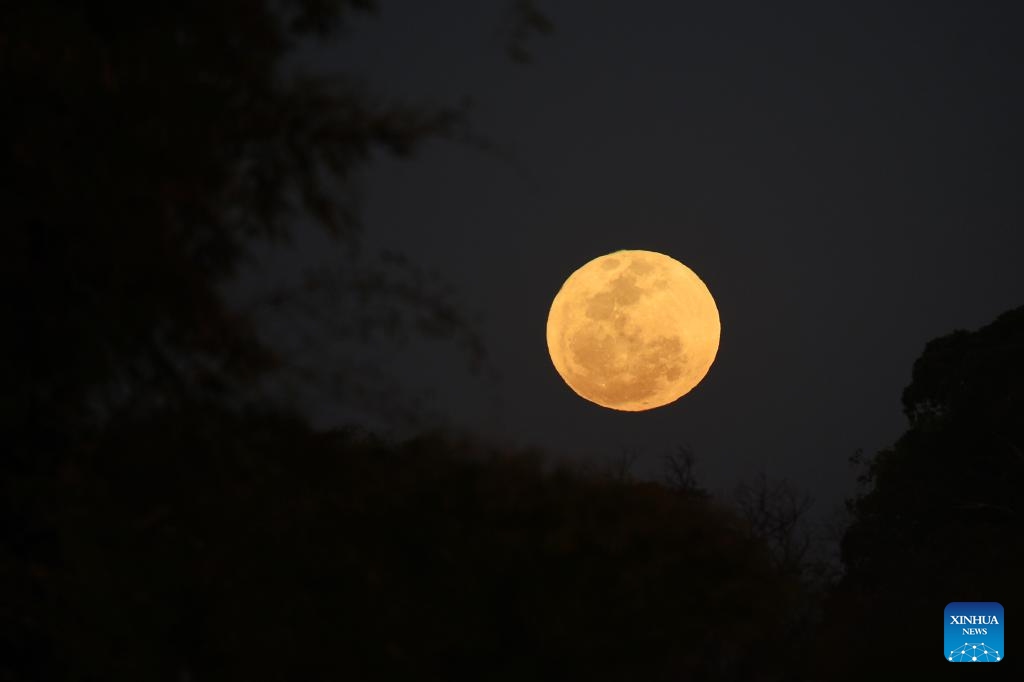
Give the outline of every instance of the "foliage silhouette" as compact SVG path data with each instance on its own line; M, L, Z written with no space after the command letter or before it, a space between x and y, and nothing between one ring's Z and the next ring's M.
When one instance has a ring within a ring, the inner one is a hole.
M355 433L316 433L280 414L239 414L208 405L196 406L115 424L77 454L47 496L61 551L59 563L43 568L28 566L36 590L18 593L50 663L33 671L49 679L461 679L705 679L716 680L765 679L785 659L773 651L795 584L773 568L767 547L745 535L740 518L703 496L682 496L659 485L544 468L539 457L429 435L398 446Z
M407 156L426 138L455 135L466 119L458 107L427 107L386 100L362 82L303 73L282 76L281 60L297 42L336 33L357 12L373 8L368 0L188 1L152 7L116 0L80 4L46 0L0 6L0 72L6 105L0 109L0 199L4 207L3 285L9 323L20 333L4 342L8 357L26 358L12 369L3 411L12 426L46 422L45 428L103 416L115 408L162 404L186 394L227 395L280 361L258 337L246 319L224 305L217 287L238 268L251 239L286 240L299 218L311 220L354 248L358 243L358 197L353 180L376 148ZM348 262L344 286L361 283L380 293L368 306L418 310L417 323L427 332L448 336L466 328L464 320L436 289L408 288L409 263L391 258L357 274Z
M362 82L302 73L283 76L281 60L297 42L334 35L376 4L369 0L191 0L154 6L115 0L85 2L0 3L0 76L4 105L0 107L0 268L7 333L0 343L7 359L0 413L5 446L0 465L0 679L81 678L80 657L53 647L74 644L81 655L100 656L99 637L80 641L97 646L91 653L74 642L81 627L37 614L78 614L65 601L105 592L107 572L87 573L96 583L72 583L79 574L62 570L77 550L102 554L99 526L82 535L100 543L91 548L60 531L80 479L115 486L142 471L92 470L84 445L109 438L106 422L126 423L199 401L238 407L257 378L287 362L260 340L249 320L224 304L218 288L242 263L252 240L286 241L298 220L319 224L353 253L340 285L376 311L401 309L423 333L467 338L472 354L481 352L463 317L438 288L425 285L416 263L393 256L356 271L359 224L355 178L377 149L406 157L426 138L455 136L465 124L465 112L456 107L429 107L386 99ZM362 333L375 321L359 318L351 321ZM135 453L145 468L151 442ZM521 2L510 20L535 7ZM519 29L508 46L529 36ZM225 448L238 435L226 431Z
M1022 596L1020 577L1024 564L1024 544L1019 491L1024 482L1024 339L1024 307L1006 312L990 324L974 332L958 331L931 341L914 365L912 381L903 394L903 408L911 426L892 447L875 455L861 479L865 491L850 502L852 521L842 541L842 557L847 571L831 602L830 646L824 647L835 679L859 679L878 664L920 675L922 660L938 663L937 614L949 601L996 601L1017 604ZM899 609L900 647L871 647L877 626ZM957 673L946 668L928 672L930 679Z

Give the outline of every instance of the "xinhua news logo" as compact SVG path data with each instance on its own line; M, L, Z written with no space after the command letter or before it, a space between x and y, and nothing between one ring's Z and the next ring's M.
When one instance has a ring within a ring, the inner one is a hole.
M948 662L969 663L1000 662L1004 657L1004 608L997 602L952 602L945 607L944 644L944 656Z

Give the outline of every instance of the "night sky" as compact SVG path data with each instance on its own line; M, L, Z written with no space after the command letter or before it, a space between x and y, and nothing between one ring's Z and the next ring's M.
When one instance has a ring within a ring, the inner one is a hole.
M300 58L319 70L360 74L380 92L436 105L472 100L472 128L501 151L493 155L457 141L431 141L411 161L379 156L363 180L365 248L397 248L453 285L458 303L479 325L495 375L470 375L464 356L444 342L415 342L394 357L394 371L430 398L443 422L488 438L594 460L639 452L638 474L656 475L660 455L682 444L695 450L700 480L716 491L761 472L795 482L818 498L817 514L827 515L853 488L855 473L846 460L858 449L871 453L893 442L905 427L899 396L926 341L959 328L974 329L1024 300L1021 178L1024 50L1019 3L806 2L636 3L567 0L540 4L556 27L551 35L530 38L531 65L512 64L503 51L502 4L448 0L430 3L391 0L374 17L357 19L346 41L307 46ZM548 358L544 333L549 304L567 276L590 259L624 247L666 252L698 272L718 301L723 337L717 360L703 383L675 404L645 413L618 413L581 400L561 381ZM244 292L332 262L339 248L310 230L274 271L242 279ZM344 423L343 411L328 401L303 403L322 427Z

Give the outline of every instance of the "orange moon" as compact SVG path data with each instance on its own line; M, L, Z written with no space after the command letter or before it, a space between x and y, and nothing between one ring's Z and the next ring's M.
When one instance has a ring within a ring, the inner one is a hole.
M644 411L672 403L693 389L706 376L718 352L721 327L717 306L707 286L693 271L675 259L653 251L623 250L596 258L578 269L566 280L552 302L547 321L547 345L553 365L569 387L584 399L608 408L625 411Z

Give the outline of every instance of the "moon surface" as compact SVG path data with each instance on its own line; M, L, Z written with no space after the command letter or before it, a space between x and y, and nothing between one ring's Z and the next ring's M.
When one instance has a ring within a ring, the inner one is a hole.
M708 288L694 272L674 258L656 252L640 250L623 250L596 258L577 270L567 279L553 300L547 322L547 345L553 365L571 389L585 399L608 408L626 411L643 411L669 404L692 390L706 376L718 352L721 325L717 306Z

